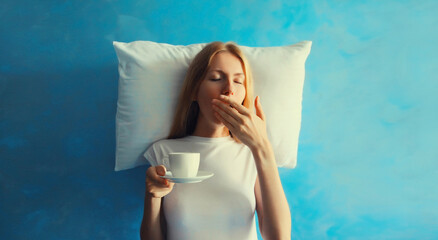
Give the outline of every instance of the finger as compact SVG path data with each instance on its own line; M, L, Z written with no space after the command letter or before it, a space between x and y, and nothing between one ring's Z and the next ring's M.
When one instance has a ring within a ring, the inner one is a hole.
M156 166L156 173L161 176L164 176L166 173L166 167L163 165L158 165L160 166Z
M246 115L250 115L250 111L244 106L236 102L229 97L224 95L220 95L218 99L230 105L234 108L240 113Z
M257 96L255 101L256 115L260 117L263 120L265 120L265 115L260 102L260 98L261 97Z
M162 178L160 174L161 174L164 169L164 173L165 172L165 168L163 165L159 165L161 166L150 167L147 172L147 176L149 180L158 184L163 185L167 185L166 180L167 179Z
M226 119L231 123L234 125L238 123L242 123L243 121L241 114L235 109L223 103L219 103L218 105L212 104L213 110L221 114L222 117Z
M233 125L221 116L218 112L214 112L214 114L218 120L222 122L228 129L229 130L234 133L235 129Z
M156 171L157 175L161 176L165 176L166 172L166 167L164 165L160 165L156 167ZM164 178L158 177L159 178L159 182L158 180L157 182L165 186L168 186L169 185L169 181L168 180Z
M219 120L224 123L227 128L228 126L229 130L233 130L229 128L232 128L233 128L239 124L235 117L239 117L237 116L231 116L230 113L225 111L221 108L217 106L213 105L213 109L215 112L215 116L216 114L218 118L219 116ZM235 115L238 113L232 113ZM232 111L230 110L226 109L229 111ZM236 111L235 109L234 111Z
M170 188L170 190L172 190L175 183L168 181L166 186L160 188L160 191L163 192L168 193Z

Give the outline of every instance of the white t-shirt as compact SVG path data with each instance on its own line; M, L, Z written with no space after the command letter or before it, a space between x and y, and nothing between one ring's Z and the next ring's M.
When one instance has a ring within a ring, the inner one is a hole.
M257 239L257 234L255 220L255 200L254 189L257 173L252 153L246 145L237 143L230 137L210 138L194 136L189 136L179 139L167 139L156 142L145 152L144 156L153 166L164 165L169 169L167 158L170 152L200 152L200 163L199 170L213 172L214 176L199 183L175 184L173 189L163 200L164 213L167 221L168 239L173 240L203 240L207 239L230 240L252 240Z

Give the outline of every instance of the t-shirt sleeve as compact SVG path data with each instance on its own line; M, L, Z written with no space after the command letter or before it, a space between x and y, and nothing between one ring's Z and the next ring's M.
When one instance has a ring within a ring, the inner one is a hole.
M144 156L151 166L155 166L159 165L157 161L157 154L155 150L155 143L148 148L144 154Z

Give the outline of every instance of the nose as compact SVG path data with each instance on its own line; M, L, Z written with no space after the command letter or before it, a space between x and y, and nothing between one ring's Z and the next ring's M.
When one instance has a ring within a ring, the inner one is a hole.
M235 93L235 88L232 81L228 80L229 81L224 81L225 83L223 89L222 94L227 96L234 95Z

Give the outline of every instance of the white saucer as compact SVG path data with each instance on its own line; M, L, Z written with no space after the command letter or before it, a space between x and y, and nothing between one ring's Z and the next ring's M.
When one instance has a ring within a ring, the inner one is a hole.
M196 177L192 177L182 178L173 177L171 172L169 171L167 171L165 176L159 176L166 179L168 179L172 182L177 183L195 183L200 182L213 176L214 174L214 173L206 171L198 171L197 175Z

